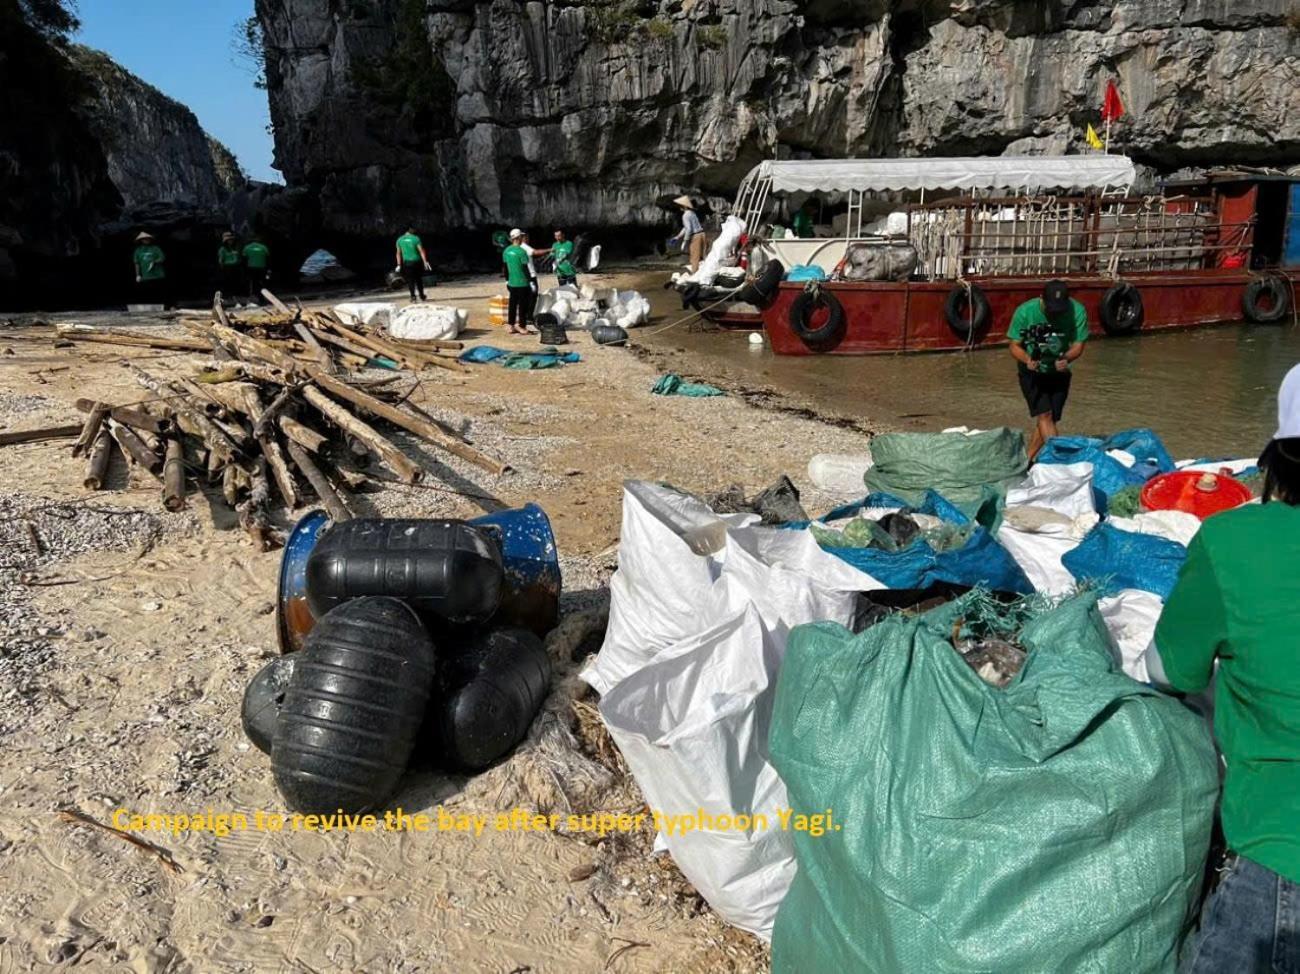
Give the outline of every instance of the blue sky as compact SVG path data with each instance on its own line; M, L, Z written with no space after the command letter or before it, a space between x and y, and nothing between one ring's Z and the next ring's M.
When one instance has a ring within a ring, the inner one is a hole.
M107 53L128 70L190 108L207 131L233 151L250 177L270 181L283 181L271 167L273 151L266 94L254 87L251 70L236 63L232 45L235 27L253 14L253 0L78 0L77 12L83 27L74 40Z

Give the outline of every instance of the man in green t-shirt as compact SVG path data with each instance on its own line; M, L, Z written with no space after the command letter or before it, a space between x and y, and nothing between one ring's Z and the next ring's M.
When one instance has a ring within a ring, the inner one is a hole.
M405 234L399 237L396 242L397 270L408 284L411 302L426 300L424 285L424 273L432 270L421 240L413 228L408 228Z
M235 233L227 231L222 235L222 241L217 253L217 259L219 278L219 285L223 300L237 301L239 294L243 293L243 274L242 257Z
M269 274L269 249L258 236L254 236L244 248L242 252L249 289L249 304L261 304L263 300L261 292L265 288Z
M1018 363L1020 387L1035 423L1028 445L1029 460L1033 460L1047 440L1057 435L1057 424L1061 419L1071 385L1070 364L1082 356L1089 333L1086 310L1079 302L1071 298L1065 281L1053 280L1046 284L1042 297L1025 302L1015 312L1007 332L1011 353Z
M133 253L133 264L135 275L136 287L139 303L167 305L167 290L164 252L157 244L152 235L147 232L140 232L136 239L137 245Z
M554 243L550 250L559 287L572 284L576 286L577 280L576 270L571 262L575 246L574 242L567 239L564 231L557 228L554 232Z
M521 229L513 229L510 233L510 244L503 252L503 262L506 273L509 298L508 309L508 328L510 334L527 334L527 325L535 294L529 267L530 256L523 246L526 236Z
M813 206L812 200L808 200L795 212L792 218L792 228L797 238L812 238L814 234L814 225L812 212Z
M1263 503L1246 505L1208 518L1191 542L1177 583L1165 605L1146 659L1152 684L1198 694L1214 682L1214 730L1225 768L1220 816L1229 857L1217 887L1204 905L1199 932L1187 942L1181 971L1193 974L1296 969L1300 939L1300 638L1300 448L1300 369L1297 365L1285 377L1279 396L1279 429L1258 462L1264 476Z

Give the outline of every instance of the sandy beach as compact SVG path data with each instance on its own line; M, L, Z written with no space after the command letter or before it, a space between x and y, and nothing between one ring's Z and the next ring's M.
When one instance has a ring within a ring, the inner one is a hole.
M273 609L279 554L257 552L224 506L192 491L186 511L164 513L157 482L144 471L120 472L98 493L82 489L83 465L64 440L0 447L0 643L0 800L0 869L8 895L0 899L0 973L72 965L103 971L752 971L767 967L763 944L720 923L665 856L652 857L650 832L606 836L539 831L324 833L256 830L146 834L153 851L59 813L64 809L110 826L119 810L140 814L285 812L266 757L248 743L240 728L239 705L247 681L277 650ZM420 486L388 481L356 501L371 516L462 517L532 501L546 509L556 530L564 573L566 630L552 641L556 691L532 737L511 759L472 780L415 772L394 804L413 814L491 815L517 807L547 813L636 812L642 800L590 718L594 697L575 702L573 673L599 642L609 576L617 564L622 481L644 477L706 494L738 483L752 494L786 472L801 489L810 513L832 503L806 483L806 463L815 453L860 451L870 439L864 423L817 419L776 391L748 389L714 399L651 396L656 377L670 370L727 387L726 377L693 375L690 358L665 340L601 349L577 331L570 336L582 362L534 372L483 365L464 375L434 369L405 377L413 401L513 468L496 477L400 434L393 439L428 472ZM0 328L0 432L79 422L78 396L124 404L148 398L121 363L130 360L156 373L187 374L202 360L189 354L85 344L55 349L52 324L77 321L183 335L177 320L61 313ZM470 343L485 340L513 350L538 344L486 326L486 300L499 282L485 279L439 286L430 298L471 308ZM554 745L580 743L556 761ZM661 313L644 334L674 320Z

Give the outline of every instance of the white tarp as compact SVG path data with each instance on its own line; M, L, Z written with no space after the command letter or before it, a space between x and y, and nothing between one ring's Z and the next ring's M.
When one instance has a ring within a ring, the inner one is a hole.
M772 191L819 193L835 191L942 190L1068 190L1131 186L1137 177L1133 162L1120 155L1080 155L1076 156L1018 156L946 158L766 161L751 171L747 180L770 178Z
M358 325L387 327L397 306L390 302L345 302L333 307L334 312L345 325Z
M448 306L417 304L405 308L393 315L387 329L392 337L411 341L430 340L455 340L468 322L468 310Z
M1073 576L1063 565L1061 559L1078 545L1099 520L1092 495L1093 464L1089 463L1063 465L1040 464L1033 467L1022 484L1008 491L1003 520L996 537L1021 568L1037 591L1053 595L1062 595L1073 590L1077 583Z

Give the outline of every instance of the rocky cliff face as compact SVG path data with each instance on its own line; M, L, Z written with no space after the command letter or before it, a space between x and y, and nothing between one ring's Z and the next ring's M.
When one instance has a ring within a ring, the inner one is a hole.
M1130 113L1114 130L1116 147L1157 168L1219 162L1294 163L1300 156L1300 21L1290 0L742 0L256 0L264 33L278 164L291 184L318 200L322 237L335 247L395 230L409 221L434 230L508 224L659 227L667 214L656 201L684 190L730 198L743 174L762 158L1058 152L1081 148L1083 127L1096 119L1106 78L1116 76Z
M0 249L0 309L35 303L56 307L79 301L104 302L120 299L130 282L128 262L133 232L144 226L170 238L169 265L185 283L190 252L205 272L231 198L246 182L232 154L207 136L192 113L94 50L66 46L58 36L32 28L10 0L0 0Z

